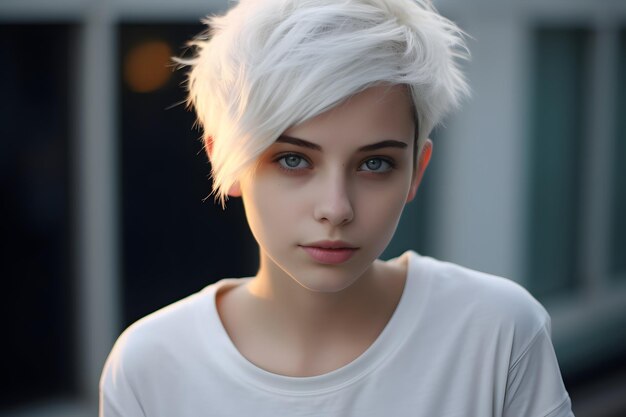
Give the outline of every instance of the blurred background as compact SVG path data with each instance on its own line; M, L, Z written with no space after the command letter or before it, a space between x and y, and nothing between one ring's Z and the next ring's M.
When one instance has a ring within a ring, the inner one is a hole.
M175 71L169 57L186 55L185 42L201 31L200 17L227 9L228 0L0 0L0 191L2 195L0 270L3 286L2 388L0 392L0 416L96 416L97 384L103 363L116 337L130 323L221 278L254 274L258 255L239 200L231 200L225 212L212 201L208 166L191 113L184 108L184 71ZM417 199L406 208L397 235L383 257L394 257L408 249L516 280L544 304L553 318L553 341L577 417L618 417L626 414L626 0L434 0L437 7L469 33L473 58L466 69L474 96L434 134L434 155Z

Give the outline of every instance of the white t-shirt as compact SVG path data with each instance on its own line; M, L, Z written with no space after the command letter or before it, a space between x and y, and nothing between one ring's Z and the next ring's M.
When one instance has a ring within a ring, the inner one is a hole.
M271 373L256 366L240 354L228 336L217 314L215 295L220 287L241 282L234 279L222 280L133 324L120 336L106 362L101 380L100 416L194 417L205 416L312 416L467 417L471 416L548 417L573 416L569 397L564 387L550 337L550 318L544 308L524 289L512 281L478 272L406 251L403 257L408 257L408 275L401 299L389 322L374 343L354 361L330 373L311 377L290 377Z

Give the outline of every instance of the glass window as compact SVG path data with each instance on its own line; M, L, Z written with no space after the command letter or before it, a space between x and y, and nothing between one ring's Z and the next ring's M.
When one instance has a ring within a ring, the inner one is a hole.
M405 207L395 234L392 240L382 255L381 259L389 259L400 255L407 250L414 250L421 254L435 256L435 247L432 236L433 231L431 225L433 225L434 190L437 186L439 168L441 152L433 152L429 166L424 175L415 199ZM446 139L435 129L430 136L434 143L434 149L440 150L439 141Z
M612 178L613 186L611 210L610 245L611 249L610 258L610 268L611 276L618 277L622 280L626 279L626 78L623 74L626 74L626 30L622 30L619 37L618 62L616 117L616 131L613 156Z
M539 298L575 289L580 282L580 269L579 236L581 217L581 182L583 166L581 159L581 148L586 124L584 104L584 92L589 80L587 67L589 34L587 30L571 28L539 28L534 34L534 61L532 71L534 75L531 105L532 128L530 142L530 194L528 254L529 258L529 289Z
M185 43L204 28L200 25L158 24L129 24L119 25L119 58L120 118L122 250L123 296L123 316L125 325L161 307L192 293L221 278L253 275L256 271L258 254L255 243L247 225L240 199L229 200L225 211L211 198L210 168L200 142L200 131L192 128L196 116L185 108L184 70L174 71L169 57L183 54Z
M0 116L0 189L3 218L0 234L6 240L1 252L0 273L3 284L3 340L10 342L3 344L3 388L0 392L0 411L53 397L72 396L76 391L76 332L74 320L75 289L71 255L73 210L70 175L72 133L69 121L73 68L70 63L72 27L67 25L3 24L0 28L0 49L3 55L0 70Z

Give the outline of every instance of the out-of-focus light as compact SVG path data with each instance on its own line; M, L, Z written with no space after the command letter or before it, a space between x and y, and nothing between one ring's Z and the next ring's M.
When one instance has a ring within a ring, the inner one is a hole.
M128 86L133 91L143 93L151 92L156 90L163 86L168 81L172 74L170 66L171 62L172 50L166 42L162 41L149 41L141 44L131 49L126 55L124 61L124 79Z

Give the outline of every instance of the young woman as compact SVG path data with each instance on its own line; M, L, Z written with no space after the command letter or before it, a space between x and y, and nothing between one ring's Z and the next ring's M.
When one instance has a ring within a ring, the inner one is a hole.
M222 280L135 323L120 336L105 365L101 381L100 416L444 416L572 416L569 397L563 385L550 337L550 319L544 308L523 289L511 281L408 252L388 262L377 260L393 236L405 203L413 199L432 152L429 132L468 90L456 62L466 56L460 30L423 0L242 0L225 15L206 20L211 31L196 40L197 56L189 62L189 95L204 131L205 146L212 164L215 192L222 203L229 197L242 197L250 227L259 245L261 263L255 277Z

